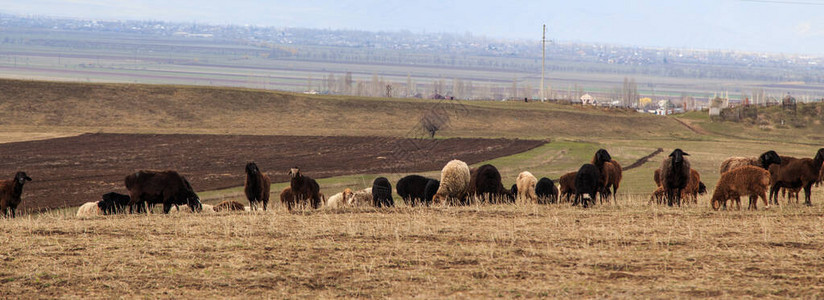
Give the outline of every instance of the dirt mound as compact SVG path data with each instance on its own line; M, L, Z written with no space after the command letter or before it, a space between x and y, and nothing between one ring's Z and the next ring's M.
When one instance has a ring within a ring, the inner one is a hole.
M86 134L81 136L26 142L0 144L0 177L11 178L16 170L25 170L35 180L25 186L22 209L37 209L75 206L87 201L97 201L103 193L112 191L126 192L122 182L126 175L141 169L176 169L189 179L197 191L211 190L243 185L245 164L253 160L276 182L286 182L289 167L300 166L304 173L315 178L320 178L352 174L373 174L393 172L399 173L438 170L451 159L461 159L470 164L525 151L543 145L544 141L499 139L453 139L429 140L382 137L264 136L236 135L186 135Z

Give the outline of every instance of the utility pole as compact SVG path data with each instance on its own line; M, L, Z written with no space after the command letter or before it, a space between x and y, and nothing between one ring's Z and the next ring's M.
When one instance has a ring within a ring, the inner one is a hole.
M542 65L541 86L540 92L541 96L541 100L543 103L546 99L545 92L545 53L546 31L546 26L544 23L543 27L542 46Z

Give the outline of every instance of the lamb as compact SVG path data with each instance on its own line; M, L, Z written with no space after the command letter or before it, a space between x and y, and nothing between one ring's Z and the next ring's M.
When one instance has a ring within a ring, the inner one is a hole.
M509 192L504 187L501 180L501 176L497 168L489 164L485 164L470 172L471 175L468 193L470 197L479 199L484 202L494 203L505 202L508 197Z
M215 212L228 211L243 211L245 210L244 205L236 201L227 200L220 203L214 206L213 209Z
M130 196L114 192L110 192L102 196L102 200L97 202L100 209L106 215L117 214L126 212L125 208L129 206L130 200Z
M819 178L820 170L824 161L824 148L820 148L817 152L814 158L786 159L782 156L782 163L778 165L774 165L770 166L770 171L772 182L772 186L770 190L770 199L774 199L774 203L778 203L778 192L780 188L803 188L805 192L805 205L811 206L811 190L812 186Z
M285 187L280 194L281 203L286 207L288 211L292 211L293 208L297 206L297 200L295 196L290 187Z
M598 167L592 164L585 164L577 171L575 178L575 191L576 189L575 199L572 205L575 206L579 203L582 203L582 207L587 208L590 201L594 204L596 195L602 185L600 181L601 176Z
M87 217L91 217L96 216L103 215L103 212L98 205L99 200L98 202L87 202L80 206L76 214L76 217L80 218Z
M661 166L661 174L660 178L669 206L673 206L674 203L680 206L681 204L681 195L689 180L690 176L690 161L685 157L690 155L680 149L675 149L669 156L669 157L663 160Z
M348 205L353 206L369 206L373 205L372 187L354 192L352 196L348 202Z
M736 168L722 174L719 179L711 199L711 205L714 210L718 210L722 204L726 207L726 202L731 199L737 202L740 210L740 196L750 196L750 203L749 208L753 209L757 209L757 197L761 197L764 203L766 208L770 207L766 196L766 192L770 184L770 173L762 168L750 165Z
M270 180L268 176L260 171L258 167L254 162L250 162L246 166L245 170L247 175L244 187L244 192L246 197L250 204L252 210L257 210L258 202L263 203L263 210L266 211L270 196Z
M771 164L781 164L781 158L774 150L770 150L765 152L758 157L731 157L722 162L720 169L720 175L730 170L743 166L751 165L761 167L768 170Z
M372 192L372 197L374 206L379 208L382 207L390 207L394 206L394 202L392 196L392 189L391 184L387 178L383 177L378 177L373 181Z
M315 209L319 208L323 201L319 194L320 190L318 183L313 179L300 173L300 169L297 167L293 167L288 174L291 176L290 187L294 195L301 204L309 202L314 210Z
M470 180L470 171L468 166L465 162L458 160L452 160L445 165L441 173L440 185L438 190L433 198L433 203L438 204L442 203L455 204L465 204L465 200Z
M544 204L557 203L559 191L552 180L546 177L542 177L537 183L535 187L535 190L539 205L540 204Z
M424 201L425 199L425 189L428 182L433 179L418 175L409 175L400 179L396 184L396 190L398 194L405 202L411 206L415 206Z
M537 203L538 198L535 190L537 183L537 179L531 172L525 171L519 174L516 180L517 188L518 192L517 199L522 202L527 201L530 203Z
M0 181L0 210L2 210L5 218L10 213L13 219L16 215L16 208L22 201L21 197L23 186L26 181L33 181L25 172L19 171L15 175L14 179Z
M351 189L346 188L341 192L337 193L329 197L326 204L326 207L333 208L339 208L345 206L347 203L348 199L350 199L353 193Z
M575 178L578 172L570 172L561 176L558 181L560 189L560 195L566 203L571 201L571 197L575 195Z

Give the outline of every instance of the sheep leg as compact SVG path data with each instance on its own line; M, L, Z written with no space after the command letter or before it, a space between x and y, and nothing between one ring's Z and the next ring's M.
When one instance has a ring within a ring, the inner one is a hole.
M170 212L172 205L172 204L167 201L163 203L163 210L164 214L168 214Z
M811 199L811 192L812 182L808 182L804 187L805 195L805 205L810 206L812 206Z
M750 195L748 198L748 210L757 210L757 199L758 199L756 195Z
M776 184L777 185L773 185L770 189L770 202L774 204L777 204L778 202L778 193L780 188L781 187Z
M16 208L14 207L10 207L9 209L11 213L11 218L16 218Z

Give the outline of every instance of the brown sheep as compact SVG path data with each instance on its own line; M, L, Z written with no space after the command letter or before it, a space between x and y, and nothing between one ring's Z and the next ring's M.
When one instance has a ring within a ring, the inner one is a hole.
M770 190L770 198L772 202L777 204L778 200L778 193L781 188L803 188L805 192L805 205L812 205L811 198L811 190L812 186L819 178L820 170L824 161L824 148L820 148L813 159L807 158L794 159L782 157L781 164L770 166L770 171L772 182L772 186Z
M288 174L291 176L290 187L294 196L298 199L299 203L304 204L309 203L314 210L321 206L325 199L320 197L320 189L317 181L307 176L303 175L298 167L293 167Z
M575 188L574 184L575 178L577 174L577 170L576 172L570 172L563 175L558 180L561 197L564 201L569 202L571 201L571 197L575 195Z
M601 174L601 178L603 181L603 187L601 199L609 200L609 196L612 195L612 199L616 202L617 190L619 189L622 178L622 167L616 160L612 160L608 162L604 162L603 168L603 172ZM612 188L612 191L609 189Z
M214 206L213 209L215 212L228 211L244 211L244 205L236 201L227 200L220 203Z
M297 205L297 200L290 187L285 187L280 194L281 203L290 211Z
M770 184L770 173L762 168L753 166L744 166L729 171L721 175L719 179L711 199L711 204L713 209L718 210L722 205L726 206L726 202L731 199L737 202L740 210L740 196L750 196L750 199L756 201L750 201L749 209L757 209L757 197L761 197L764 203L765 208L769 208L769 203L766 196L766 192Z
M769 169L769 166L773 164L781 164L781 158L775 151L771 150L762 154L758 157L731 157L722 162L720 169L720 175L730 170L743 166L750 165L764 168L765 169Z
M689 200L691 199L694 204L697 204L697 196L706 192L705 187L702 189L703 184L700 180L700 173L694 169L690 169L690 177L685 187L681 193L681 197ZM657 187L649 199L651 204L654 200L657 204L661 204L664 198L664 189L660 184L660 180L656 180ZM656 169L654 173L655 174L654 179L659 179L660 169Z
M661 186L661 169L656 169L654 172L654 181L656 185L657 186Z
M33 181L25 172L20 171L15 174L14 180L4 180L0 181L0 208L3 212L4 216L7 216L9 210L12 218L16 217L16 208L22 201L21 197L23 186L26 181Z
M267 208L270 196L270 180L268 176L260 171L258 167L254 162L251 162L246 165L246 175L247 175L244 187L244 192L252 210L257 210L258 202L262 202L264 212Z

